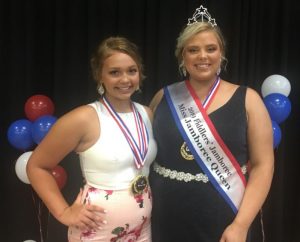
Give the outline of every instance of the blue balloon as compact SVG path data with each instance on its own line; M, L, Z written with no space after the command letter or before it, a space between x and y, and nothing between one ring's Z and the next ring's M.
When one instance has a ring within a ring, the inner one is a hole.
M277 124L281 124L282 122L286 120L289 115L291 111L291 104L289 98L282 94L278 93L274 93L267 95L263 100L271 118L271 120L275 121Z
M23 151L25 151L31 148L34 144L34 142L31 135L32 126L32 122L26 119L21 119L13 122L9 127L7 133L8 140L9 142L13 147Z
M39 144L46 135L54 123L56 122L57 118L51 115L43 115L34 121L32 127L32 135L33 141L37 144Z
M280 143L282 135L281 133L281 129L279 125L274 121L272 120L273 136L273 148L277 148Z

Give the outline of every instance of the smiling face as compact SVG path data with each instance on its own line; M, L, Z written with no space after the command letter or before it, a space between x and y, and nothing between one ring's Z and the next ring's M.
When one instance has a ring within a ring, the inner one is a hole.
M195 35L187 41L183 50L182 54L185 68L189 74L191 81L210 81L216 79L216 74L220 66L221 58L222 55L219 43L215 33L212 31L204 31Z
M111 55L104 60L101 73L100 75L100 79L105 88L105 95L110 102L114 102L124 100L129 100L132 94L138 89L139 85L140 75L138 67L136 62L128 55L124 53L120 52L114 51Z

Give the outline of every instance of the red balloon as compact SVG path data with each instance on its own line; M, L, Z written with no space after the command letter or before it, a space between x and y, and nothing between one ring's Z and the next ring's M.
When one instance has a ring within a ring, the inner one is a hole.
M52 175L53 175L60 190L63 189L66 183L67 179L67 174L65 170L62 166L58 165L52 170Z
M47 115L53 115L54 111L54 104L50 98L44 95L34 95L27 99L24 107L26 116L29 120L33 121L40 117L40 116Z

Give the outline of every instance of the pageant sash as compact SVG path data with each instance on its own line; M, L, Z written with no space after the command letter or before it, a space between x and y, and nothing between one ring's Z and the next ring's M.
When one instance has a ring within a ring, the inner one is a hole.
M148 132L145 124L140 113L139 113L137 109L133 103L131 103L131 107L133 112L137 134L138 135L137 140L134 137L122 119L114 109L107 99L103 96L103 104L117 124L124 135L132 151L134 158L135 164L137 168L138 169L142 168L145 162L146 156L148 150L149 138Z
M198 164L206 174L213 185L236 214L239 207L244 193L246 182L245 178L238 163L217 132L195 92L188 81L173 84L164 88L164 92L168 104L171 110L173 117L182 136ZM215 93L216 92L212 89L207 100L211 100Z

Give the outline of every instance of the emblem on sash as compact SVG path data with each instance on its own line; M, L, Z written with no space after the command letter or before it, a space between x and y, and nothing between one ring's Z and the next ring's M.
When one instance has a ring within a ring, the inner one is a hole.
M134 195L142 194L147 188L148 186L148 180L146 176L142 175L139 175L132 181L131 186L131 190Z
M183 142L183 143L180 149L180 152L183 158L187 160L193 160L194 158L189 149L187 145L186 146L186 142Z

